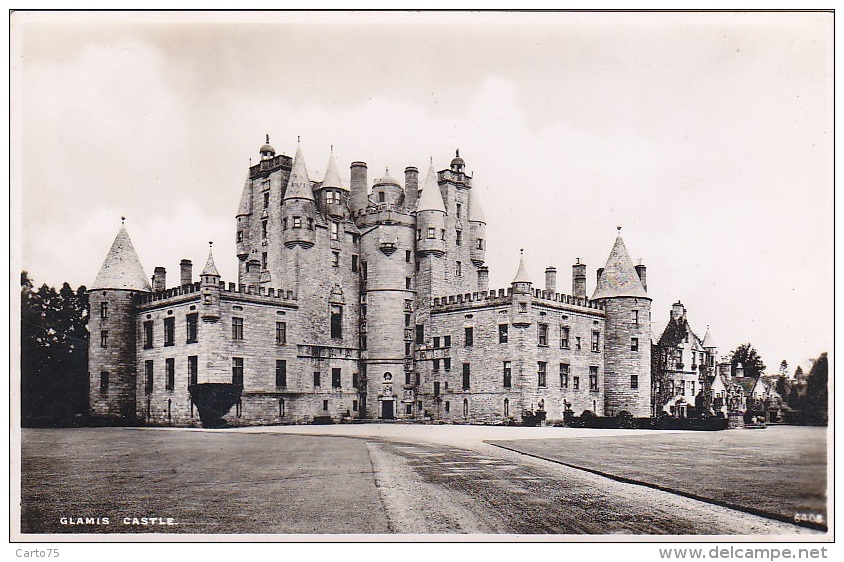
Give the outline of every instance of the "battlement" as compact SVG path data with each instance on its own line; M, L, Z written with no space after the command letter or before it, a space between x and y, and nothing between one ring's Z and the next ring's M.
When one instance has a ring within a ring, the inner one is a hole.
M260 286L220 282L219 286L222 296L230 296L234 295L250 297L256 297L262 302L268 302L280 300L285 301L296 301L293 291L274 288L267 288ZM179 286L160 291L144 294L139 297L138 306L144 307L149 305L170 304L174 301L180 301L186 296L198 298L201 290L201 282L196 282L191 284Z
M378 204L371 204L366 207L355 212L352 215L354 222L359 225L378 224L400 224L412 226L414 223L414 218L410 211L391 204L382 203Z
M478 304L495 306L505 304L509 304L512 300L512 288L458 294L433 298L432 310L451 308L457 305L465 305ZM597 310L604 310L603 302L593 301L586 298L557 293L550 293L536 288L532 292L533 298L540 303L544 301L549 304L554 303Z
M440 182L447 181L456 184L461 184L470 187L472 186L472 177L462 172L455 172L449 169L446 169L438 172L438 179Z
M268 159L263 160L249 168L249 179L256 179L259 177L265 177L277 169L283 169L289 171L292 169L292 157L281 154Z

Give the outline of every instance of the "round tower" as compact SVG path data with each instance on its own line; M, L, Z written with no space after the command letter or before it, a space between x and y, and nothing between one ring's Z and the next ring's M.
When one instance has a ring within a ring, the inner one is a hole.
M308 249L315 244L315 228L316 206L312 188L300 146L299 146L295 155L289 179L282 203L282 239L285 246L289 248L296 246Z
M336 219L344 219L348 218L350 214L349 207L349 193L347 189L343 187L339 174L334 156L333 147L326 167L326 173L317 193L320 208L327 215Z
M530 310L532 299L532 283L527 274L523 257L523 250L520 250L520 259L518 271L511 285L512 302L510 315L511 319L510 323L515 327L527 327L531 325L531 317Z
M400 206L404 198L404 192L399 182L389 174L389 169L386 169L384 176L376 179L373 185L371 198L374 205L384 205L396 207Z
M486 225L484 216L475 187L469 190L469 206L468 217L470 229L470 258L473 264L477 267L481 267L485 261L486 242L485 229Z
M136 329L135 308L138 295L151 292L151 288L125 227L121 227L97 276L88 293L90 310L89 329L89 399L91 415L100 418L120 419L129 422L135 418L137 390L136 341Z
M201 306L201 317L203 322L214 323L218 321L221 315L220 291L220 275L215 265L211 248L212 243L209 241L209 252L208 259L200 277L201 281L200 288L202 297Z
M592 351L604 353L604 379L605 415L614 416L625 410L635 417L646 417L651 415L651 369L650 340L651 334L650 317L651 301L634 267L620 234L620 226L619 233L606 264L599 278L592 299L603 303L605 312L604 335L594 329L589 338Z
M446 252L445 229L446 210L437 180L437 175L431 164L428 171L427 176L420 194L416 211L417 223L416 252L420 255L432 255L442 256Z

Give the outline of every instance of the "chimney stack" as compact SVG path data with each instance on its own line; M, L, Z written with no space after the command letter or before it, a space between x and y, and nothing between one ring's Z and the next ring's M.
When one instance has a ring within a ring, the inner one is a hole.
M486 266L480 266L477 271L478 279L478 291L489 291L489 268Z
M159 266L154 268L154 274L152 280L152 285L153 291L162 291L166 289L166 268Z
M366 208L368 201L368 190L367 167L365 162L356 161L351 163L350 168L351 177L350 182L350 208L353 214L358 211Z
M642 264L640 259L639 264L635 266L635 269L645 290L647 291L646 270L646 266Z
M405 199L404 204L405 208L411 211L415 210L416 208L418 197L418 177L419 173L417 168L410 166L405 169Z
M548 294L553 296L556 292L556 284L557 272L556 267L550 266L545 269L545 290Z
M185 259L180 260L180 285L190 285L192 282L192 264L191 260Z
M576 297L583 298L587 298L587 289L586 264L581 264L580 258L576 258L576 262L572 267L572 295ZM599 270L599 277L602 270Z

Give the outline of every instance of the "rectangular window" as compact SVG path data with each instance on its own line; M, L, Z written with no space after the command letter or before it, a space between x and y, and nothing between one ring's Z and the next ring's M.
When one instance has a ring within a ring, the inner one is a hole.
M548 324L538 324L538 345L543 346L548 346Z
M509 324L499 324L498 329L499 339L499 343L508 343L508 332Z
M632 324L638 324L638 310L632 310L631 313L631 320Z
M108 302L101 302L100 305L100 315L101 319L107 319L108 317Z
M243 385L244 375L244 359L235 357L232 360L232 384L237 385Z
M243 242L243 231L238 230L236 236L236 242L241 243L239 242Z
M342 307L339 305L331 305L330 318L330 326L331 338L338 339L342 338Z
M561 326L560 331L560 347L564 349L569 349L570 344L569 340L570 328L567 326Z
M538 387L542 388L547 387L547 363L539 361L538 364Z
M690 381L690 387L691 395L694 396L695 396L695 381Z
M407 290L411 289L412 279L411 277L406 277L405 280L405 284Z
M424 325L420 324L416 324L415 343L418 344L423 344L424 342Z
M107 348L108 346L108 331L103 330L105 331L101 331L101 347L103 348Z
M575 347L576 350L580 350L582 349L581 342L581 337L576 335L575 340L576 338Z
M443 366L445 371L450 371L451 367L451 359L449 358L443 358Z
M441 229L440 231L441 235L441 240L445 241L445 234L446 230L445 229Z
M321 376L320 372L316 371L314 372L313 373L313 386L316 387L320 387L321 385Z
M339 267L340 263L340 253L335 251L333 252L332 253L332 266L335 267Z
M165 370L166 374L165 387L166 390L173 390L175 386L175 358L166 358L165 361Z
M188 371L189 379L188 384L193 385L198 384L198 356L188 356Z
M314 228L314 219L310 217L308 217L307 220L307 229L309 230L313 230Z
M286 360L276 360L275 369L275 383L276 387L283 388L287 386L286 367Z
M359 407L358 402L358 400L353 400L352 405L352 410L354 411L358 411Z
M109 384L109 372L105 371L101 371L100 374L100 388L99 386L101 392L106 392L108 388Z
M479 238L477 240L477 249L479 250L483 250L484 248L484 243L483 239Z
M286 322L276 322L276 329L275 338L276 344L282 345L287 343L286 340Z
M244 335L243 329L244 325L243 318L237 317L232 317L232 339L237 340L243 339Z
M598 366L589 366L590 374L590 390L594 391L598 391Z
M468 390L470 387L470 363L463 363L463 370L462 374L463 390Z
M462 262L460 261L456 261L455 266L455 273L456 277L462 277Z
M679 383L680 395L684 396L686 395L686 391L685 380L680 380ZM638 387L638 380L635 382L637 382L637 386L635 387L633 385L633 375L631 375L631 388L637 388Z
M445 403L445 412L448 413L450 412L450 403L451 402L447 401Z
M299 216L294 216L292 222L292 228L296 229L300 229L301 227L301 217Z
M262 239L266 239L267 238L268 228L268 221L265 220L261 222L261 227Z
M438 372L440 368L440 359L433 359L432 362L432 368L433 372Z
M331 221L330 224L330 239L333 240L339 240L339 223L335 222L336 221Z
M145 360L145 393L148 394L152 393L153 388L154 368L154 364L152 360Z
M456 203L456 216L457 218L461 218L462 204L460 203Z
M411 356L411 342L407 341L409 342L405 342L405 356Z
M264 192L263 195L263 208L265 208L265 209L269 207L270 199L270 193L268 192Z
M360 388L360 377L359 373L353 373L352 376L352 384L353 388Z
M435 348L439 348L440 346L440 338L439 336L435 336L434 338L433 336L433 347Z
M351 268L352 272L358 272L358 264L359 256L354 254L351 257Z
M464 346L468 347L473 345L473 327L464 327Z
M363 281L366 281L368 277L368 271L367 262L361 262L361 276Z
M430 239L434 239L435 237L435 228L433 227L428 227L427 232L427 238Z
M410 263L412 258L412 253L410 250L406 250L405 255L405 259L406 263Z
M332 388L341 388L341 368L332 368Z
M152 349L152 320L147 320L149 321L144 322L144 349Z
M591 351L595 352L599 352L600 348L600 332L593 330L591 340Z
M445 337L444 335L444 347L446 348L450 348L451 346L451 337L450 335L446 335Z
M198 313L192 313L186 315L186 337L187 335L186 343L196 343L198 338Z
M573 390L579 390L579 383L580 379L579 376L574 376L572 381L573 385Z
M462 245L462 231L458 230L456 230L456 245L458 246Z
M164 346L173 346L175 343L175 317L169 317L164 319Z
M638 351L639 346L639 342L638 338L631 338L631 351Z
M631 375L630 378L630 385L632 389L638 389L638 375Z
M512 372L511 361L503 361L503 388L511 388L512 384Z
M287 230L288 226L288 221L287 217L284 217L282 220L282 224L283 230Z
M440 382L436 380L433 384L433 389L434 395L435 397L440 395Z
M569 386L569 365L564 363L560 363L560 387L566 390Z
M328 400L323 400L323 410L326 411L328 410Z
M262 255L261 264L262 269L267 269L268 261L268 253L266 252L262 252Z

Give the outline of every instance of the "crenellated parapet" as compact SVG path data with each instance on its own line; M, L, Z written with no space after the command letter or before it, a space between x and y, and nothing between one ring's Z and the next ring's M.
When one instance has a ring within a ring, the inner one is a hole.
M297 299L293 291L276 288L267 288L262 286L246 285L220 281L219 286L221 298L240 299L258 303L278 304L278 301L284 301L294 304ZM198 299L201 295L201 282L188 284L150 293L139 293L137 304L139 310L143 310L176 304L188 300Z
M495 306L511 304L513 294L512 288L502 289L495 290L471 292L432 298L432 311L451 310L475 305L484 306ZM596 311L604 311L604 306L603 302L590 300L584 297L577 297L572 295L557 293L552 293L534 288L532 292L534 305L544 305L559 308L559 307L588 309Z

